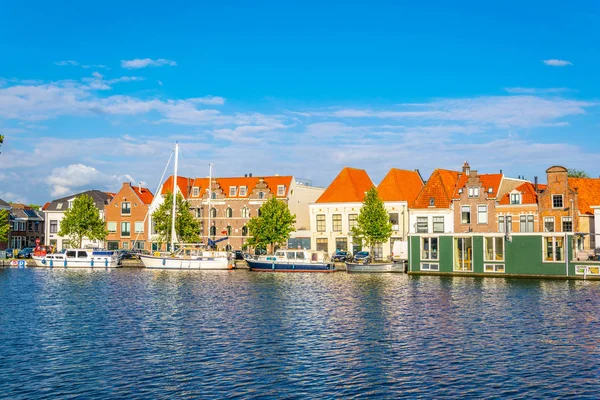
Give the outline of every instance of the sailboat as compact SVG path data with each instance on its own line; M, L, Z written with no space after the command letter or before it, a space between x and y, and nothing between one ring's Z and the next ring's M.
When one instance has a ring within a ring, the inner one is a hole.
M158 253L154 255L141 255L140 258L146 268L155 269L228 269L233 267L233 262L226 251L214 251L206 248L205 244L185 244L173 253L165 255ZM177 182L178 154L179 146L176 142L175 149L175 158L174 167L172 216L171 235L171 250L175 249L175 229ZM212 180L212 171L209 181L209 187Z

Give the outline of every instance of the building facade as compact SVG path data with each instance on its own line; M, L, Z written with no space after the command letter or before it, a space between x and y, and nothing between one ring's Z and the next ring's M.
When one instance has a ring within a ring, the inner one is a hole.
M42 213L30 207L23 204L11 204L10 219L11 229L9 239L10 248L19 249L26 247L34 247L38 243L44 243L45 234L44 231L44 218Z
M517 232L524 233L539 232L539 224L538 199L536 185L529 182L525 182L511 189L507 188L496 206L498 225L498 232Z
M0 241L0 250L4 250L8 248L9 248L10 236L10 227L9 229L9 233L7 236L6 241ZM4 211L5 210L10 212L11 208L10 204L1 199L0 200L0 211ZM8 214L8 218L7 223L10 223L10 214Z

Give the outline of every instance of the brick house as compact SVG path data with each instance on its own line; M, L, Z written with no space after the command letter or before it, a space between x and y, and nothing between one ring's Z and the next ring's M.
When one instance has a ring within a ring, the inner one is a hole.
M539 223L540 221L538 207L538 190L546 185L535 185L530 182L525 182L511 189L507 188L503 189L504 194L496 206L499 232L540 232Z
M42 213L24 204L11 204L10 219L11 230L9 239L9 243L12 248L17 249L28 247L34 247L37 239L42 245L44 242L44 218Z
M561 166L552 166L546 170L547 178L547 184L546 188L538 193L538 204L540 220L539 223L539 231L544 232L575 232L579 230L578 215L578 193L570 186L567 169Z
M576 192L578 197L576 213L577 227L576 232L580 233L577 243L579 250L590 250L595 249L598 245L596 238L598 232L596 229L595 216L593 206L600 202L600 179L596 178L572 178L568 178L569 187Z
M195 178L177 177L177 189L189 203L190 211L200 223L202 241L207 244L209 236L213 240L226 239L216 244L220 248L230 250L243 248L249 237L247 224L250 219L258 215L260 207L268 200L273 197L285 202L296 217L295 232L291 234L290 242L292 246L308 247L310 243L308 229L309 225L308 204L315 201L325 189L311 186L308 181L298 180L292 176L271 176L257 177L248 174L242 177L233 177L213 178L209 193L209 178ZM164 183L150 206L151 213L163 202L166 193L173 190L173 179L171 175ZM152 249L158 249L158 243L154 240ZM151 217L149 226L153 227ZM155 229L150 230L155 234Z
M108 233L106 240L106 245L108 250L125 249L140 249L151 250L151 245L148 240L149 234L146 223L148 210L154 196L149 189L138 186L133 186L130 182L125 182L116 194L104 208L104 216Z

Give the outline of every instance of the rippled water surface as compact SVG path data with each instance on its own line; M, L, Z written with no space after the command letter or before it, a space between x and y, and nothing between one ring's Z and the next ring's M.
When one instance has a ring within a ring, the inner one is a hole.
M65 271L41 269L0 269L0 396L13 399L58 398L200 398L305 397L431 398L448 396L458 398L600 398L600 282L463 278L411 277L401 274L380 275L251 273L246 271L187 272L134 270L94 271Z

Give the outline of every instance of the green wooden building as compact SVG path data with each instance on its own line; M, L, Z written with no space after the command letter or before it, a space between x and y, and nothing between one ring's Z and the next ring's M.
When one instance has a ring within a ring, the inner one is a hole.
M460 233L436 235L414 234L409 235L409 251L408 274L417 274L495 276L541 277L600 279L600 261L577 260L574 256L577 243L580 238L574 233L512 233L508 235L501 233Z

